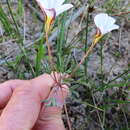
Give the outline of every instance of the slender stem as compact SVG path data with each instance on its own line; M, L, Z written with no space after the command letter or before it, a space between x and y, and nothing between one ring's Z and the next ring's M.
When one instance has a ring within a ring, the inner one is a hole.
M63 88L61 84L62 76L60 78L58 82L55 74L55 72L52 72L54 77L53 76L53 80L57 83L56 84L60 89L62 93L62 98L64 98L64 96L62 88ZM67 120L67 125L68 123L69 130L72 130L70 121L68 112L66 104L66 102L63 106L66 116ZM51 91L50 90L50 92L51 92Z
M93 42L92 44L86 53L83 57L80 62L75 68L72 72L69 77L72 77L73 75L84 61L89 55L89 53L93 50L94 46L98 43L97 42Z
M100 65L101 69L100 67L101 71L101 85L103 88L104 82L103 69L103 51L102 53L103 49L103 44L101 43L100 54L101 56L100 57L101 67Z
M54 66L52 53L51 51L51 48L48 41L48 33L46 31L46 43L48 51L49 58L50 64L52 71L54 71L55 70L53 64Z
M124 72L113 79L111 80L107 83L104 85L108 85L119 78L125 75L129 72L130 72L130 68L128 68L128 69L124 71Z
M98 110L96 109L97 116L100 124L101 125L101 129L104 130L103 123L102 123L100 115ZM97 107L97 106L94 95L93 94L92 92L92 96L93 102L95 107Z
M65 104L63 106L66 116L67 120L67 125L68 123L69 130L73 130L72 129L70 121L68 112L66 104L66 101ZM60 87L62 92L62 96L63 98L63 93L61 84L59 85Z
M66 104L64 104L64 108L66 116L69 129L70 130L72 130L70 120L68 114L67 108Z
M111 83L118 79L118 78L122 77L130 72L130 69L125 70L124 72L113 79L109 81L106 83L104 83L104 87L103 88L101 87L97 89L96 90L95 92L104 90L105 89L109 88L109 85L113 85ZM123 86L123 85L124 84L120 85ZM114 84L114 86L115 86L115 85ZM118 84L118 86L119 86L119 85ZM126 84L126 86L127 86L127 85Z
M120 12L119 14L115 14L112 16L118 16L130 14L130 11L126 12Z
M88 45L88 30L89 16L89 10L87 13L86 26L86 34L85 47L85 53L87 51ZM85 74L86 80L87 82L87 59L85 58L84 68L85 70Z

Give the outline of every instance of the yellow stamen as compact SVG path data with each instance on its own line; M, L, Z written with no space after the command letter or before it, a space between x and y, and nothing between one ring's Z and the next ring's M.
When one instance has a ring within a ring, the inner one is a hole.
M45 28L45 32L48 34L50 30L51 25L53 21L53 18L52 18L48 16L46 17Z
M95 44L104 36L102 35L97 35L99 36L95 36L94 43Z
M98 43L98 42L103 36L101 33L100 29L98 27L97 29L94 41L93 43L95 44Z

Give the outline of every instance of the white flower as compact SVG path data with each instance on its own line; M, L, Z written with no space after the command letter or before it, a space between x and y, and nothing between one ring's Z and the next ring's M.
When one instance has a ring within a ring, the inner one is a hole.
M57 16L67 10L73 7L73 5L71 4L63 4L65 0L36 0L44 13L45 13L47 17L51 17L49 18L55 19L55 16Z
M119 29L119 26L115 24L116 21L113 17L109 16L107 16L109 15L105 13L101 13L97 15L96 15L94 19L94 21L102 36L103 35L107 33L113 31L111 30Z
M73 5L71 4L63 4L65 0L36 0L38 3L43 12L46 16L45 27L45 32L48 33L50 29L50 27L56 16L57 16L67 10L73 7Z

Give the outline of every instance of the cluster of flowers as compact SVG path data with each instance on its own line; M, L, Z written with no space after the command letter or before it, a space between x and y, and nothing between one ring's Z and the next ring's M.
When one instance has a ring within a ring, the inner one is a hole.
M50 28L51 24L52 24L56 17L57 16L65 11L66 11L73 7L73 5L71 4L64 4L64 1L66 0L36 0L38 3L41 9L45 15L46 17L45 28L46 32L48 32ZM98 30L96 35L95 37L95 41L98 42L101 38L101 37L107 33L113 31L111 30L119 29L119 26L115 24L116 20L112 17L105 13L99 13L101 14L97 14L94 18L95 25L97 26L97 30Z
M45 31L48 36L48 33L50 29L51 25L57 16L65 11L66 11L72 8L74 6L71 4L64 4L64 1L66 0L36 0L44 14L46 19L45 20ZM96 24L97 28L97 32L95 36L95 38L92 44L86 53L83 57L80 62L72 72L72 74L76 71L80 64L82 64L84 60L92 50L93 48L103 36L107 33L111 31L119 28L119 26L115 24L116 20L112 17L108 16L108 14L104 13L100 13L98 14L94 17L95 26ZM58 101L56 97L52 98L54 99L49 99L47 104L50 105L57 103L55 104L61 104ZM48 44L47 43L48 47L48 52L50 52L50 48ZM51 57L51 53L49 53L50 55Z

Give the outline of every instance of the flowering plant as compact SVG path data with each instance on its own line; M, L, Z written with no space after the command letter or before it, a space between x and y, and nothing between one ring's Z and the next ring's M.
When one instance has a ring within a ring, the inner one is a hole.
M98 42L101 38L101 37L107 33L113 31L111 30L119 29L119 26L115 24L116 21L113 17L109 16L107 15L109 14L103 13L99 13L101 14L97 14L94 18L95 25L97 26L97 33L95 37L95 42Z
M50 28L50 26L54 20L56 16L57 16L64 12L65 11L66 11L74 6L71 4L63 4L65 0L35 0L37 1L39 5L46 17L45 27L45 31L48 32Z

